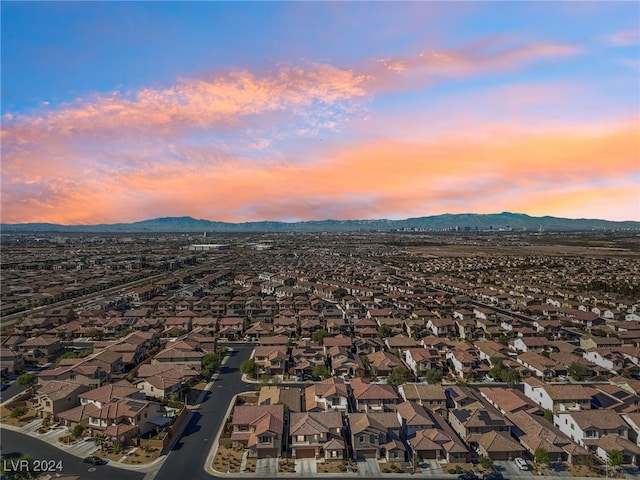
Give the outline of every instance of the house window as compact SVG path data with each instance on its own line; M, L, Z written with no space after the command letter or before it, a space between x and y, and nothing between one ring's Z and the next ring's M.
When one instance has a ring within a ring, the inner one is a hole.
M331 453L331 457L333 458L337 458L338 456L338 452L336 450L332 450Z
M364 435L360 435L359 437L359 441L360 443L364 443L365 441L365 437Z
M304 435L298 435L296 438L297 442L304 442L305 438Z
M331 404L335 406L340 404L340 402L339 398L332 398L331 403Z
M259 438L259 442L262 444L272 443L271 442L271 437L267 436L260 436Z

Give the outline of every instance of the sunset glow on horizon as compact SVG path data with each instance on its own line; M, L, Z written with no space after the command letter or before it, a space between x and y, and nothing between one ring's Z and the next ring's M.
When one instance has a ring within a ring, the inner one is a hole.
M185 216L226 222L368 219L400 219L449 213L495 213L508 211L540 216L640 221L640 4L633 2L15 2L2 2L2 39L1 222L6 223L49 222L69 225L131 222L166 216Z

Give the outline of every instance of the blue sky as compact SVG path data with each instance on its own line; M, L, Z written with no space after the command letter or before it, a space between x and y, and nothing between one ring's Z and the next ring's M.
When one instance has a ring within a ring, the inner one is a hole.
M485 212L511 210L534 214L640 220L638 109L640 102L639 3L628 2L2 2L3 222L52 221L71 223L126 221L175 214L231 221L342 218L397 218L461 211ZM365 186L337 185L328 172L338 169L365 179ZM447 199L447 185L477 183L477 193ZM321 179L313 188L287 190L312 176ZM468 164L485 165L484 178L471 177ZM504 194L481 195L497 185L514 185ZM365 168L372 151L381 155L374 169ZM79 201L100 206L79 209L68 207ZM616 158L593 158L599 151L608 152ZM394 171L393 164L407 165L408 173ZM513 160L491 160L507 151ZM171 182L178 187L169 193L161 191ZM550 145L563 145L556 153ZM443 162L452 168L442 172Z

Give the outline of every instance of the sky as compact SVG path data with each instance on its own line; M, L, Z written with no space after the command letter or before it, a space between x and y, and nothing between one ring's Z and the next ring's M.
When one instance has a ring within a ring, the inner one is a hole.
M184 216L226 222L344 219L400 219L450 213L496 213L507 211L532 215L640 221L640 2L452 2L1 2L1 219L3 223L52 222L66 225L129 222L168 216Z

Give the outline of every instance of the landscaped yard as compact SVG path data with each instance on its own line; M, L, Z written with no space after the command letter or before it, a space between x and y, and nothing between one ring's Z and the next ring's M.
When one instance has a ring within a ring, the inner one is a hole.
M134 452L128 455L124 462L130 464L147 464L152 462L160 456L161 450L157 448L149 448L145 451L142 447L137 447Z
M318 461L317 465L317 469L318 473L344 473L348 472L350 466L351 472L357 472L357 464L350 460L325 460L324 462Z
M602 478L605 476L605 472L604 467L594 467L586 465L569 465L568 470L571 475L575 477L585 477ZM625 478L624 474L620 472L614 472L610 467L607 473L608 478Z
M256 471L257 460L254 458L248 458L246 463L244 472L248 473L252 473Z
M412 472L412 468L410 463L402 462L388 462L380 466L382 473L403 473Z
M7 425L13 425L11 426L21 427L31 422L37 417L37 413L34 409L29 407L24 415L15 418L11 417L11 410L5 406L1 406L0 409L0 418L1 422Z
M212 468L217 471L223 473L229 472L230 473L239 473L240 469L240 466L244 452L244 448L236 448L225 445L220 445L213 462Z

